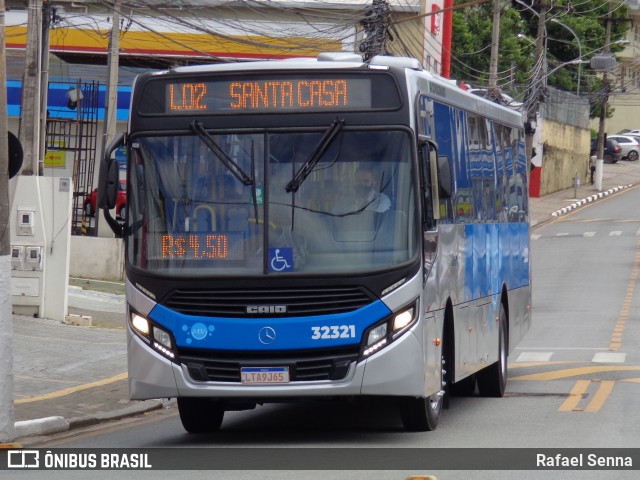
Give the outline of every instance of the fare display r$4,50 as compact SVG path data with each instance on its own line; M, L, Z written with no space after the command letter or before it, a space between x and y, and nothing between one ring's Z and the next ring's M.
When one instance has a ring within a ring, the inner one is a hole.
M222 80L183 82L167 83L166 88L166 113L192 113L241 112L265 113L271 111L321 111L363 109L372 109L371 88L371 80L362 78L288 78L279 80L275 79L237 80L232 81Z
M197 233L163 234L161 240L162 249L161 257L164 259L172 259L179 260L183 259L204 260L244 260L244 250L243 246L244 238L243 234L238 232L229 232L227 233Z

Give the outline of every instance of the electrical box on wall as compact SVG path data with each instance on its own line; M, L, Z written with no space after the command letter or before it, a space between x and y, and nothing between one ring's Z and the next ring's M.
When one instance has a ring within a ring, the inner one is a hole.
M23 246L11 246L11 270L24 270L23 260L24 262L24 250Z
M25 251L25 259L24 264L26 270L38 271L42 270L42 246L26 246Z
M30 175L17 175L10 182L10 192L11 298L13 313L64 321L68 311L68 284L71 228L69 216L73 208L73 186L70 178ZM56 248L49 248L55 243Z
M22 236L35 236L35 209L19 209L17 213L16 220L17 218L16 234Z

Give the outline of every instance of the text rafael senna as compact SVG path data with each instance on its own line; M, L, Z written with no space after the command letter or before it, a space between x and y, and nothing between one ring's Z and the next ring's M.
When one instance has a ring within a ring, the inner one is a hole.
M633 458L629 456L604 456L593 453L585 454L579 454L571 456L559 453L555 455L549 455L538 453L536 456L536 467L583 467L606 468L619 467L628 468L633 467Z

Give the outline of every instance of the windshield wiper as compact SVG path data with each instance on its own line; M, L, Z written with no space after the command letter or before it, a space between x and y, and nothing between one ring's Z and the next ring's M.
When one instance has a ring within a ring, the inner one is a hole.
M232 174L244 185L254 185L254 181L250 176L246 174L238 164L223 151L213 138L206 130L201 122L194 121L190 125L191 129L196 133L207 146L219 159Z
M322 156L329 147L344 125L344 120L338 118L333 121L320 140L318 144L308 158L285 187L285 191L288 193L297 192L301 185L317 164Z

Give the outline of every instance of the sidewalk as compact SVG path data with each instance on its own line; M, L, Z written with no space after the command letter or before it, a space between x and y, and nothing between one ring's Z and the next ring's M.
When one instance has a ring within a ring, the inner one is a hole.
M18 443L28 444L34 437L137 414L161 407L167 401L128 401L125 319L124 285L92 282L89 287L102 290L84 290L77 284L82 283L72 278L69 289L69 314L92 317L91 327L76 326L46 319L35 318L25 315L13 315L14 397L15 438Z
M14 418L16 422L16 443L27 444L34 441L37 435L43 435L104 421L142 413L166 405L167 400L128 401L126 350L124 289L122 284L72 279L69 292L69 314L92 316L92 327L80 327L22 315L13 315L14 385ZM619 187L627 188L640 182L640 162L621 161L616 164L604 165L603 188L600 193L591 185L580 186L575 193L573 188L530 200L531 224L534 227L579 207L582 200L612 193Z
M580 206L578 202L586 203L588 199L593 202L595 196L612 194L619 187L625 188L640 183L640 162L630 162L625 160L612 164L604 164L602 191L596 190L595 185L584 184L576 189L571 188L540 197L530 199L530 222L532 227L566 213Z

